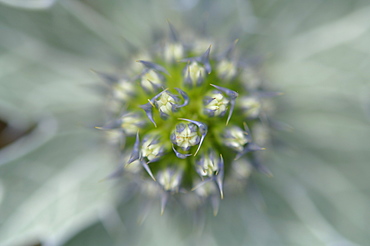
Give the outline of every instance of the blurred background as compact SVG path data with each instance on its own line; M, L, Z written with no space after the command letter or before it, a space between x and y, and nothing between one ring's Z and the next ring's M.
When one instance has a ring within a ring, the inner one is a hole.
M19 246L44 245L225 245L282 245L333 246L370 245L370 147L370 2L366 0L160 0L0 0L0 245ZM205 22L208 36L223 42L240 38L239 49L248 54L261 56L264 60L264 70L274 87L285 95L276 100L283 106L274 117L293 127L292 131L278 133L279 145L269 151L269 167L274 174L272 178L256 173L252 177L255 188L237 196L226 196L216 217L209 213L203 214L205 225L194 227L181 211L167 211L160 217L159 200L142 224L136 223L142 198L134 196L122 199L123 187L110 182L100 182L116 164L113 151L103 143L101 132L88 128L104 119L103 97L92 89L100 81L90 70L117 71L127 60L131 52L152 46L153 34L167 31L167 18L180 30L202 30Z

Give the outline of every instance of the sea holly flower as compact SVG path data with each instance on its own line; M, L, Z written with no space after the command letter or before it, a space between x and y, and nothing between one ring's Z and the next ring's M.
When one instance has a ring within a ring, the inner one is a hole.
M142 191L151 197L156 196L161 197L162 211L172 196L178 196L186 207L198 207L210 202L216 214L221 199L233 190L235 184L245 185L253 169L267 174L271 174L264 165L260 154L270 142L270 111L265 111L264 102L279 94L266 90L260 70L255 65L241 62L236 55L238 51L237 42L233 42L227 48L217 47L215 42L205 45L205 39L193 40L189 43L182 39L171 24L170 35L165 45L157 52L144 52L145 56L135 61L141 66L141 71L135 66L127 66L122 72L126 76L117 76L104 73L97 73L106 82L110 90L108 99L116 106L109 109L111 119L97 129L106 130L116 139L121 138L119 149L124 160L120 168L122 174L138 178L130 178ZM153 185L153 189L147 188Z

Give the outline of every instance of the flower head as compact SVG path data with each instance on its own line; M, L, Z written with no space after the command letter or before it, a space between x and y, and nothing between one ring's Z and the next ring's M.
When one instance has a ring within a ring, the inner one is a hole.
M260 144L268 144L269 134L269 112L263 110L264 99L278 94L265 91L259 71L252 66L244 65L236 59L236 41L218 55L213 53L214 46L210 45L199 54L199 50L204 46L204 40L197 43L196 41L189 45L182 41L172 25L170 25L170 38L164 47L155 56L136 61L142 65L142 71L125 70L128 78L114 80L115 76L102 77L108 79L111 90L110 99L117 107L109 110L113 113L113 118L99 129L114 131L125 139L125 146L120 147L123 155L129 156L123 168L128 175L136 175L142 178L133 180L146 191L147 184L157 184L157 189L150 189L162 197L162 209L166 204L169 197L177 194L187 199L184 203L195 207L209 200L217 213L218 200L224 196L224 186L238 182L245 183L252 169L268 172L259 160L257 152L264 149ZM135 163L141 170L128 168ZM132 152L127 155L127 149Z

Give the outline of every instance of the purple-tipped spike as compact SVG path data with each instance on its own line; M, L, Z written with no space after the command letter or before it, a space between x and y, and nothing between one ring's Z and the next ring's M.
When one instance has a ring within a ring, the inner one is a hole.
M97 71L93 70L92 71L96 74L103 80L109 84L109 85L116 84L119 80L118 76L107 73Z
M238 153L234 160L237 160L242 156L250 152L255 151L265 150L265 148L263 148L252 142L251 142L246 145L246 146L242 151Z
M212 69L211 68L210 62L209 59L211 47L211 44L209 47L203 55L199 58L199 62L201 62L204 66L207 73L210 74Z
M104 180L108 180L117 178L121 178L124 172L124 170L123 165L119 165L115 170L104 179L103 178L103 182Z
M115 120L111 121L100 127L95 127L96 129L103 130L110 130L119 128L120 124L121 126L122 120L120 119Z
M176 30L172 24L168 21L169 29L170 30L169 37L171 42L175 43L179 42L178 34Z
M244 124L245 136L247 137L248 143L241 152L239 152L236 156L234 160L237 160L242 156L250 152L255 151L265 150L265 148L263 148L252 142L252 136L248 127L246 123L244 121L243 126Z
M163 215L164 211L168 201L168 196L169 196L168 192L163 192L161 196L161 215Z
M203 99L203 104L206 105L210 104L214 99L214 98L209 96L205 96Z
M215 85L211 84L211 86L212 86L219 90L224 92L226 95L230 97L230 99L236 99L238 97L238 93L234 91L227 88L222 87Z
M218 168L219 170L215 178L215 180L219 189L220 193L220 196L222 200L223 198L223 185L224 169L224 161L222 155L220 155L220 159L218 164Z
M175 88L179 94L183 97L184 101L184 103L180 105L174 104L175 109L176 108L180 108L185 106L188 105L189 101L189 97L188 97L187 93L182 90L178 88Z
M151 104L154 105L155 100L159 98L162 94L168 90L169 89L165 89L156 95L151 99L150 100Z
M209 182L213 180L213 177L211 177L209 178L204 180L200 182L195 186L190 190L193 191L199 188Z
M157 161L162 157L160 156L164 153L163 152L162 150L158 155L159 156L153 159L148 161L146 164L149 164Z
M156 91L159 90L160 87L161 86L154 83L152 83L154 82L148 79L146 80L151 84L152 88ZM148 91L147 87L146 89L145 87L144 90Z
M141 60L136 61L142 63L145 67L149 69L158 71L166 74L169 75L168 71L163 67L162 66L152 62Z
M219 210L220 200L218 197L219 196L213 195L211 195L210 202L211 200L211 205L213 209L213 215L216 216L217 216Z
M252 142L248 144L250 150L252 151L256 151L265 150L265 148L261 147L256 144Z
M258 171L271 177L273 176L271 171L265 166L262 164L261 163L257 158L253 158L251 161L252 166Z
M175 156L181 159L185 159L189 156L191 156L191 154L183 154L177 151L174 147L174 145L172 145L172 148L175 154L177 155Z
M135 143L133 149L132 153L131 154L128 162L127 165L130 164L135 161L139 159L140 157L140 145L139 132L137 132L136 137Z
M233 53L239 40L237 38L233 43L229 45L229 46L224 53L224 54L221 55L221 59L224 58L229 59L227 60L231 60L233 57Z
M204 135L202 134L206 135L207 133L208 128L207 125L201 122L193 120L182 118L178 118L181 120L187 121L192 123L198 126L199 129L201 134Z
M150 121L154 124L155 127L157 127L157 126L153 118L153 113L152 109L153 107L151 102L149 102L143 105L140 105L140 109L141 107L145 112Z
M140 109L141 107L145 112L150 121L154 124L155 127L157 127L157 126L153 118L153 113L152 108L153 110L155 100L161 96L167 89L164 90L156 95L151 99L149 100L148 98L148 103L144 104L145 105L140 105Z
M245 135L249 143L250 142L252 141L252 136L249 128L245 122L243 122L244 129L245 131Z
M156 180L148 165L148 164L143 161L141 161L141 163L144 168L151 178L155 181L156 181Z
M210 74L212 70L210 62L210 56L211 44L208 49L200 56L196 57L182 59L181 62L198 62L203 64L205 69L208 74Z

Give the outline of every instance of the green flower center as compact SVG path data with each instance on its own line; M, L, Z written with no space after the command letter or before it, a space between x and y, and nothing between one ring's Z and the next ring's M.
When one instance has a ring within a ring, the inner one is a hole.
M200 197L204 197L207 192L212 195L217 189L223 197L223 180L237 170L250 170L247 163L244 169L242 161L236 159L253 159L252 152L263 149L252 139L250 128L261 123L260 118L262 110L261 106L263 91L258 89L255 78L253 78L253 91L247 85L246 76L237 64L229 56L231 47L225 55L212 59L210 55L211 46L202 54L197 54L195 50L187 50L180 42L167 44L162 53L150 61L139 60L144 69L132 80L121 80L112 86L112 100L118 107L115 120L101 129L119 129L124 133L126 147L121 151L130 150L131 154L126 165L139 162L143 167L142 177L151 177L165 192L175 193L181 190L195 190ZM235 178L246 177L240 174Z

